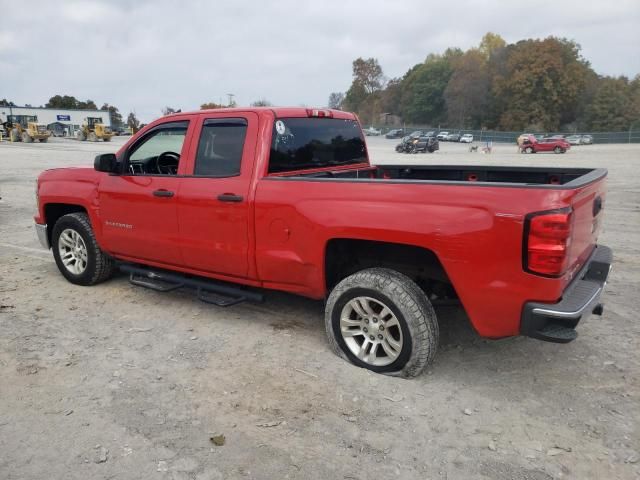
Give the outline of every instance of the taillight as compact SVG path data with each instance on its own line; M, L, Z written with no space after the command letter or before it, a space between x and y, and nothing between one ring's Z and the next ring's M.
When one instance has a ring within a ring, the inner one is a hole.
M307 109L307 113L308 117L321 117L331 118L333 117L333 113L329 110L315 109Z
M570 207L564 209L534 213L527 216L525 223L525 233L523 261L525 270L532 273L548 276L562 276L569 266L569 250L571 242L572 220L573 215Z

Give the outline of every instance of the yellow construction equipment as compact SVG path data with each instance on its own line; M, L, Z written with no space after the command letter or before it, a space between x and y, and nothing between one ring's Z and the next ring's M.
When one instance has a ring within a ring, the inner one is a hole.
M101 140L108 142L114 134L110 127L106 126L102 121L102 118L98 117L86 117L77 135L78 140L83 141L87 140L93 142Z
M31 143L35 141L46 143L51 135L51 131L48 130L46 125L38 123L37 116L27 115L7 115L7 121L2 124L6 135L12 143L21 141L25 143Z

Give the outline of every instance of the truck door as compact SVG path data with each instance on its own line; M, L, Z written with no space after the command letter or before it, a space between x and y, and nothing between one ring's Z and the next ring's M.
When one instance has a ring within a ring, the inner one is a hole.
M99 188L99 199L104 245L109 252L122 256L179 266L183 264L179 243L177 213L177 199L182 173L186 167L187 162L189 123L188 117L183 119L174 117L168 121L152 128L119 156L124 168L120 175L107 175L101 181Z
M249 222L252 211L250 185L255 159L256 145L258 134L258 116L254 113L235 112L231 114L223 113L201 114L198 122L198 126L191 141L192 159L189 169L180 186L178 206L178 220L181 238L183 243L182 254L186 266L202 271L228 276L244 278L248 276L250 235Z

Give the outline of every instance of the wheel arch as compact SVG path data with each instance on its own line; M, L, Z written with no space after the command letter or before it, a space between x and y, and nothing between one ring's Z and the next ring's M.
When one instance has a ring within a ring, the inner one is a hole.
M52 242L52 233L55 223L63 216L72 213L86 213L91 221L91 216L88 211L84 206L79 204L59 203L48 203L43 206L44 217L47 227L47 236L50 245Z
M449 276L435 251L422 246L384 241L344 238L332 238L325 244L324 273L326 291L330 292L335 285L348 276L360 270L375 267L389 268L405 275L413 280L429 295L434 294L447 297L456 297L455 290Z

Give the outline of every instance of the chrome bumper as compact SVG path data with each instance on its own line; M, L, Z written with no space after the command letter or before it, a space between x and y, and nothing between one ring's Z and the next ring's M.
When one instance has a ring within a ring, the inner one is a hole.
M50 249L50 245L47 230L47 225L45 224L35 224L38 238L42 246L46 249Z

